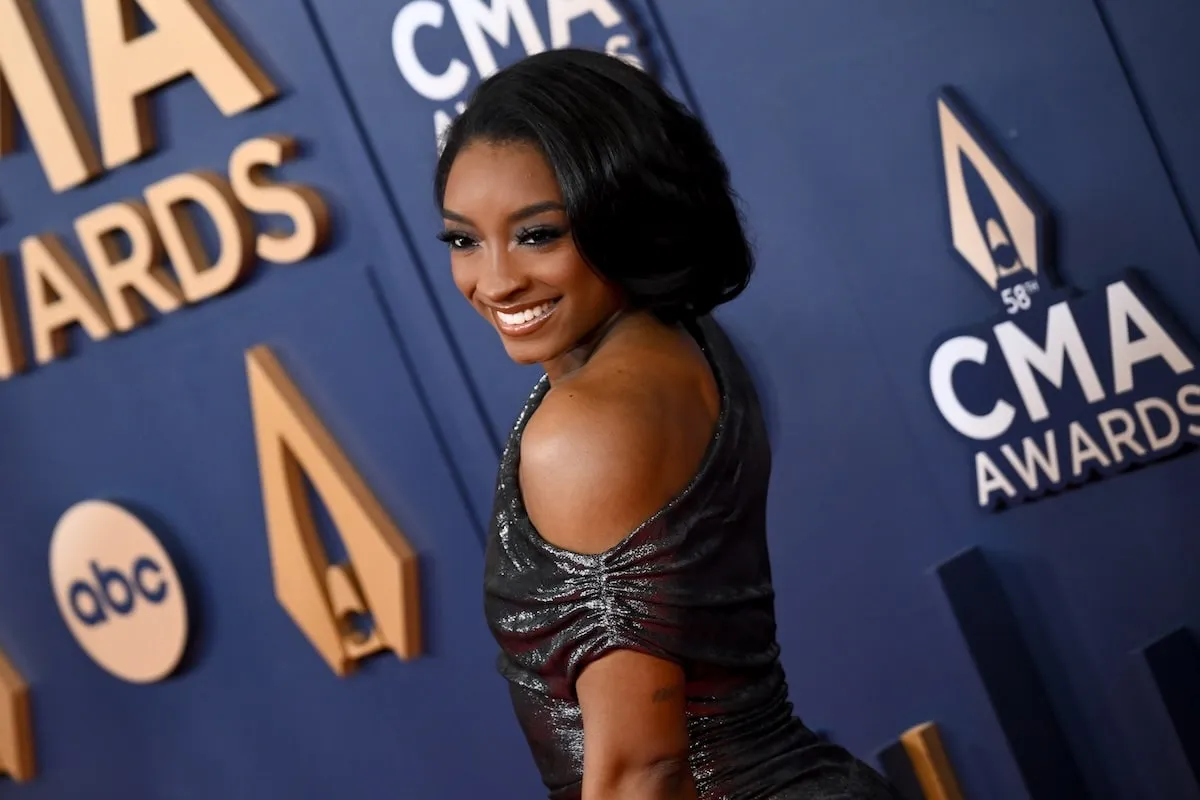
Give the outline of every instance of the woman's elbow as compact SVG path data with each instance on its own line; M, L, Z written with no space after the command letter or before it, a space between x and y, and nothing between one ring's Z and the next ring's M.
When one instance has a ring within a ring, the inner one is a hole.
M585 769L583 800L694 800L695 794L690 767L686 755L681 756L660 758L647 762L594 770L589 775Z

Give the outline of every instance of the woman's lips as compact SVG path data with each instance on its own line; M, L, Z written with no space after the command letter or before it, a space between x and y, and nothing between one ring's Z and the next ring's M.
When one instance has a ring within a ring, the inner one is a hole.
M507 336L524 336L532 333L541 327L553 315L559 300L551 300L518 311L508 312L493 309L493 317L500 332Z

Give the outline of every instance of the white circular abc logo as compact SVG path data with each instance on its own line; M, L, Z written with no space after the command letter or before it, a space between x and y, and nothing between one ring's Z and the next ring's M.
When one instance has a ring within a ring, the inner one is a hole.
M136 517L117 505L100 501L84 501L70 508L57 523L50 542L50 577L58 608L75 639L94 661L113 675L133 683L150 683L167 677L178 665L186 644L188 623L186 603L181 582L171 560L153 533Z

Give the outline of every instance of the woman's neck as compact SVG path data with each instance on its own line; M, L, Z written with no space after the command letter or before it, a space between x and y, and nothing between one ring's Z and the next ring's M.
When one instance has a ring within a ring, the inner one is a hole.
M635 324L649 312L621 309L603 321L573 347L569 350L542 365L551 384L569 377L585 365L602 345L607 342L617 330Z

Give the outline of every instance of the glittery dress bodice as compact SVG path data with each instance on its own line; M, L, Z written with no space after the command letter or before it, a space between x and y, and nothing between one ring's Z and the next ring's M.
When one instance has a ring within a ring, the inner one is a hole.
M754 386L728 339L710 317L690 326L712 367L722 398L719 422L697 473L681 493L607 552L596 555L577 554L555 547L540 536L526 514L517 478L523 429L550 387L545 377L536 385L511 432L502 457L486 559L485 596L487 620L500 645L499 670L508 681L515 710L552 800L579 798L583 763L583 727L573 686L584 666L614 650L632 649L681 664L686 674L690 762L700 800L772 798L893 798L880 778L841 748L821 741L793 715L775 636L774 598L766 539L766 499L772 457Z

